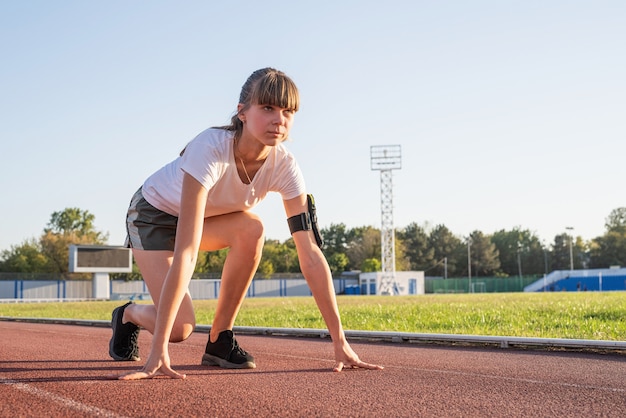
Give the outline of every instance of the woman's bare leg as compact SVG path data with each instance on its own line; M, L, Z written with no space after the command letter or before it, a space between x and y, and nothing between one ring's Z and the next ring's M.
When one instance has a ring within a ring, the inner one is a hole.
M206 219L204 227L201 249L206 250L213 250L230 247L223 269L218 301L214 318L210 333L210 341L216 341L220 331L232 330L237 315L242 304L247 290L255 273L260 261L264 242L264 229L261 221L256 215L246 212L234 213Z
M210 251L226 248L230 248L223 270L218 301L210 335L211 341L215 341L221 331L232 329L246 292L260 262L264 239L264 231L262 223L256 215L246 212L238 212L205 219L201 250ZM133 249L133 255L145 281L153 301L153 305L136 304L130 305L124 311L123 322L131 322L153 333L161 290L173 259L173 251L150 251ZM172 332L170 341L177 342L188 338L195 326L195 316L191 298L188 293L181 304Z
M173 252L167 251L150 251L133 249L134 258L140 270L153 301L153 305L135 304L129 305L124 311L122 322L131 322L153 333L156 319L156 314L164 281L172 262L173 256ZM188 292L182 302L172 330L170 342L179 342L184 340L189 337L195 327L195 316L192 301Z

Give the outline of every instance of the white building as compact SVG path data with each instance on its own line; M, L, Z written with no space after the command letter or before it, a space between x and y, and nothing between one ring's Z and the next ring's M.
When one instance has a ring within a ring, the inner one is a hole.
M393 295L421 295L425 294L424 275L424 271L395 271L395 283ZM383 272L370 272L359 274L360 294L365 295L380 295L381 283L383 279Z

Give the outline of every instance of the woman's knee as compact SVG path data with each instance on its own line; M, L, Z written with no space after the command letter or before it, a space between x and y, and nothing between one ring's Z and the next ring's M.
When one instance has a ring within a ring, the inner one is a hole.
M257 252L262 250L264 239L264 226L260 218L255 214L248 212L235 212L233 213L206 218L204 224L202 240L200 248L205 251L213 251L225 248L234 248L246 251L252 250Z
M248 219L245 226L245 232L248 234L249 238L264 239L264 226L262 221L257 215L249 213Z
M191 334L195 328L196 323L193 305L190 295L186 294L181 304L170 335L170 342L180 342L186 340Z
M170 342L176 343L177 342L181 342L187 339L192 333L195 328L195 321L187 322L180 322L176 321L174 325L170 337Z
M247 219L242 223L238 229L237 235L236 237L237 241L234 245L249 245L257 250L262 248L265 233L264 226L260 218L253 214L248 214Z

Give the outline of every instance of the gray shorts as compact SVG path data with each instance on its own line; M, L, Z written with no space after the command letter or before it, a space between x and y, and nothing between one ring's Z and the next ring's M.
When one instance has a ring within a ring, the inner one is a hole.
M126 247L144 250L165 250L174 251L174 247L178 217L166 213L156 208L146 201L143 196L140 188L133 196L130 205L127 216L127 235L125 245Z

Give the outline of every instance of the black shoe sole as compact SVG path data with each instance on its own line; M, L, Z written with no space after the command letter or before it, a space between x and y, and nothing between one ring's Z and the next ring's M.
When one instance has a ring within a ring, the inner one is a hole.
M252 369L256 368L256 364L254 362L250 361L240 364L232 363L228 361L213 355L206 353L202 357L201 365L206 366L216 366L224 368L233 369Z

